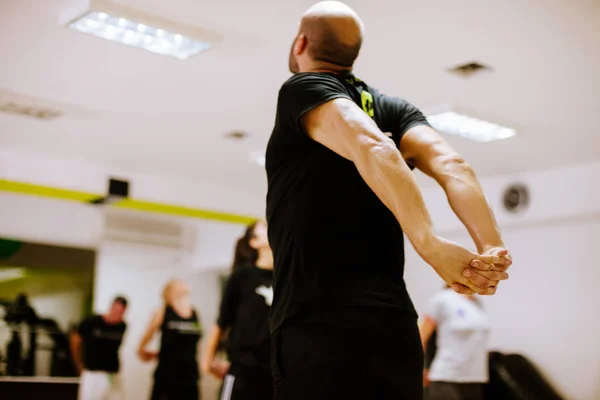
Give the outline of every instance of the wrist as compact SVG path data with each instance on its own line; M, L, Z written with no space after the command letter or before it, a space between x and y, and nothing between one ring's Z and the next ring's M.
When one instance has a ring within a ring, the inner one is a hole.
M501 241L498 242L493 244L490 243L479 246L478 245L478 250L480 253L481 254L485 253L494 248L505 248L504 243Z
M424 258L427 259L429 254L437 249L438 245L444 240L436 234L433 230L428 230L418 235L414 235L409 238L416 252Z

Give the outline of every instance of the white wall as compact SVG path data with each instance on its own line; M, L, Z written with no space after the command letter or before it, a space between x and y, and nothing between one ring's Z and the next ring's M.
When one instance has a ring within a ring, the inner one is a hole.
M596 287L600 277L595 247L600 236L600 188L590 183L598 180L600 163L550 171L542 171L488 180L484 185L502 227L505 244L511 250L515 262L509 271L511 278L502 284L496 296L485 298L485 305L493 321L491 348L507 352L519 352L529 357L567 399L580 400L600 399L600 346L596 345L600 333L600 322L598 311L600 292ZM407 245L406 281L417 310L422 313L432 295L441 288L442 283L432 269L422 262L411 247ZM472 242L451 212L441 191L428 190L425 197L432 210L436 224L443 236L473 248ZM532 201L529 211L517 216L510 216L499 208L500 191L508 182L524 182L531 187Z
M242 214L264 216L264 188L259 188L260 195L242 190L238 182L224 181L216 175L214 181L180 179L147 174L124 169L90 163L80 159L62 159L39 155L32 155L0 148L0 179L30 183L103 195L108 189L108 181L110 177L130 180L130 198L141 200Z
M154 364L143 364L136 356L137 347L154 309L163 306L160 295L164 285L170 278L177 277L185 279L191 287L193 303L201 315L201 320L206 334L216 319L220 297L219 270L215 269L201 272L192 264L204 262L170 250L164 250L154 247L114 243L103 243L99 249L96 270L94 305L98 312L103 312L116 294L124 294L128 299L130 304L127 314L128 329L121 350L122 374L126 376L125 387L128 399L148 398L151 389ZM209 377L203 377L203 399L215 399L219 384ZM199 254L206 254L206 260L216 260L223 264L218 255L213 254L208 250ZM229 247L227 253L222 252L221 258L228 258L232 255ZM158 336L152 345L158 347ZM203 340L200 347L203 348L207 343ZM217 246L214 253L221 252Z
M71 289L71 290L62 292L37 295L30 298L30 303L40 317L51 318L57 322L62 331L66 331L74 324L78 323L84 313L84 309L86 297L84 290Z
M80 203L42 197L15 194L7 192L0 192L0 236L14 238L30 242L51 244L69 247L95 248L100 241L102 233L102 214L101 209Z

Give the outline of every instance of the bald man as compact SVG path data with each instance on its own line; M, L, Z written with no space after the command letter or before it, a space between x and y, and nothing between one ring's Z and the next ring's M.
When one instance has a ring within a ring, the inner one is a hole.
M328 1L316 4L304 14L290 53L289 67L294 74L279 91L276 122L267 148L266 167L268 178L267 211L270 243L274 253L274 296L271 315L273 342L272 366L276 400L312 399L422 399L423 355L417 325L417 316L403 281L404 259L403 232L418 253L457 293L493 295L500 280L507 279L506 271L511 261L481 187L469 165L429 126L425 117L416 107L401 99L384 95L353 75L352 68L361 47L364 26L357 14L343 3ZM436 180L445 191L453 210L471 234L477 248L476 254L436 234L412 172L415 166Z

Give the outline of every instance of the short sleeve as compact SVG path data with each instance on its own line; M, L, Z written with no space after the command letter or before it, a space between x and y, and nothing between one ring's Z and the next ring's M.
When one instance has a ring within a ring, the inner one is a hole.
M280 89L278 103L278 118L299 129L299 120L304 114L320 105L337 98L345 98L352 100L344 84L333 76L328 74L310 73L301 73L295 75L286 82Z
M241 293L239 273L236 271L231 274L226 283L221 302L219 316L217 322L218 326L222 329L226 329L232 326L235 321L236 315L240 300Z
M430 301L425 313L427 317L431 318L433 320L438 324L443 320L445 315L444 310L445 309L444 292L442 292L435 295Z
M84 339L88 337L91 330L91 326L92 322L91 323L91 318L86 318L81 322L77 328L77 333Z
M429 126L427 119L423 113L416 107L410 103L402 99L395 97L386 97L386 111L393 115L391 124L393 137L398 146L405 133L413 127L419 125L424 125Z

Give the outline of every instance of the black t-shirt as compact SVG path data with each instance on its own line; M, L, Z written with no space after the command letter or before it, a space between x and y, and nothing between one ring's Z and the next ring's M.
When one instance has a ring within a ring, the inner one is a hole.
M305 113L321 104L336 98L346 98L353 101L373 118L382 131L391 133L394 141L398 146L404 133L413 126L427 123L426 119L418 109L401 99L384 95L350 74L340 75L325 73L298 73L292 77L280 88L275 125L267 147L266 168L268 179L267 212L269 240L275 256L274 281L274 298L271 316L271 330L276 331L287 319L318 320L363 326L382 319L380 315L416 317L416 313L405 287L403 278L404 262L403 232L392 212L382 203L361 177L354 164L309 137L299 125L299 118Z
M119 371L120 366L118 353L126 327L126 323L111 324L107 323L101 315L94 315L83 320L78 327L78 334L81 336L83 344L83 362L85 369L92 371L101 371L115 373Z
M270 367L270 345L269 316L273 293L273 271L259 268L255 266L239 266L230 276L225 287L221 304L219 317L217 323L222 330L230 330L227 342L227 351L231 364L231 371L232 375L248 374L254 372L268 371Z
M165 382L175 382L194 384L199 378L199 374L197 358L197 349L198 343L202 335L202 328L195 309L189 318L184 318L177 314L171 306L166 306L164 317L161 327L161 337L158 364L155 371L155 379Z

